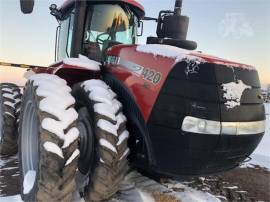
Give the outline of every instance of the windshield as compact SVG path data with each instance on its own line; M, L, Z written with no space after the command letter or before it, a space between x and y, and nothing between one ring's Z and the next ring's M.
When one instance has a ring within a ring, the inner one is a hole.
M88 15L87 15L85 36L84 43L91 42L98 43L101 49L103 48L104 42L112 41L125 44L134 44L136 41L136 25L137 21L136 17L127 7L123 7L119 5L105 4L100 4L94 5L89 6L88 11Z

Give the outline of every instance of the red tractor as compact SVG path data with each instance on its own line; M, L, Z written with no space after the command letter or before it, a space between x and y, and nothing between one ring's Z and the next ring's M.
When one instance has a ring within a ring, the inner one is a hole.
M254 67L211 56L196 51L196 42L186 40L189 18L181 15L182 1L176 0L174 11L161 11L157 19L144 17L144 8L134 0L91 0L85 1L67 0L59 9L55 4L50 7L51 14L59 21L55 50L56 63L46 68L32 68L32 74L23 91L22 102L19 89L13 84L0 84L0 123L1 141L0 148L1 154L13 154L19 151L22 196L25 201L71 201L75 189L88 201L99 201L107 199L117 192L119 186L130 166L153 175L164 176L204 175L228 170L238 166L242 162L254 151L264 134L265 115L258 74ZM136 45L139 31L143 24L141 20L155 20L157 24L157 37L147 37L147 45ZM21 0L22 12L31 13L34 2L29 0ZM17 134L17 123L19 130Z

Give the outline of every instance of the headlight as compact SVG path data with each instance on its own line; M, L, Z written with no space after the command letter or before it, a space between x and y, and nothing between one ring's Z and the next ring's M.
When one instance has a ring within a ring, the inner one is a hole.
M188 116L184 118L182 125L182 131L194 133L205 134L210 134L217 135L221 134L228 135L243 135L256 134L263 133L265 130L265 120L261 121L247 122L221 122L203 119L189 116Z
M220 133L220 122L216 121L202 119L189 116L186 116L182 124L182 130L188 132L204 134L210 134L219 135Z

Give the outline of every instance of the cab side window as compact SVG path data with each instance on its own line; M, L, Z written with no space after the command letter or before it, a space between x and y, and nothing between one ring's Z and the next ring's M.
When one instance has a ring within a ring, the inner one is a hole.
M72 41L73 29L74 19L74 15L72 12L69 17L60 23L60 28L58 40L57 57L57 61L58 61L67 57L70 57Z

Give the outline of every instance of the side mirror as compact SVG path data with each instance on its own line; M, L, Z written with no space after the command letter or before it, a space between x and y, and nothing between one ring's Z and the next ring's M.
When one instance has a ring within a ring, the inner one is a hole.
M34 0L20 0L20 4L21 10L24 14L28 14L32 13L34 5Z
M55 17L56 17L57 20L61 20L62 18L62 14L60 10L58 9L56 4L51 4L49 8L50 10L50 14Z

